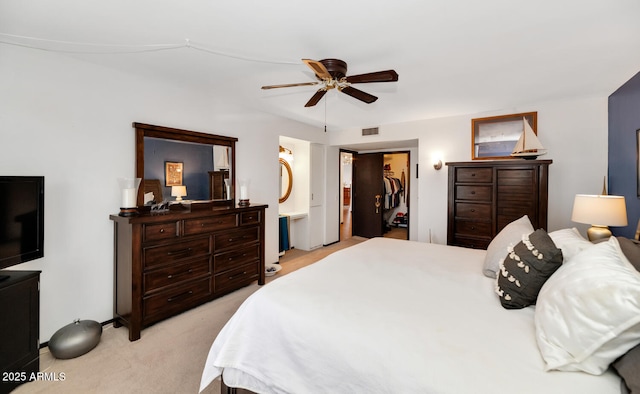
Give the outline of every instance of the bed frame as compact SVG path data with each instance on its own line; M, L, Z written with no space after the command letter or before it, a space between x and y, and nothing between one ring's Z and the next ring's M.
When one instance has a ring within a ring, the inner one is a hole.
M225 384L223 379L221 377L221 385L220 394L257 394L252 391L246 389L230 387Z

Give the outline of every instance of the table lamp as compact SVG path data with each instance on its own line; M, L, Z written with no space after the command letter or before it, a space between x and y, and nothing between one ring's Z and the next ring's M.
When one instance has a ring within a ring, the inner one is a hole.
M593 242L597 240L609 238L612 234L608 226L627 226L627 217L625 200L624 196L604 195L592 195L576 194L574 202L571 220L575 222L589 224L593 225L587 231L588 239Z
M171 191L171 196L176 197L176 201L183 201L182 197L187 195L186 188L186 186L172 186Z

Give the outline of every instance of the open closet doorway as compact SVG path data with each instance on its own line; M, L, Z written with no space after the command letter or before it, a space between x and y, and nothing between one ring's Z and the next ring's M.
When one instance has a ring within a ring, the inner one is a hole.
M340 202L340 240L345 240L352 237L352 195L351 191L353 167L353 157L355 152L340 150L340 162L339 166L340 170L340 194L339 198Z
M381 236L400 239L409 239L409 174L410 152L387 152L363 153L340 151L341 182L341 224L340 239L344 240L352 236L359 236L369 238Z

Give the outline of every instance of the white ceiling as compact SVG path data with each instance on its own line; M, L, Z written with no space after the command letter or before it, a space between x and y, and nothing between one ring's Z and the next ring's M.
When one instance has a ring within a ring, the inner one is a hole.
M170 80L210 92L212 96L254 111L270 113L329 128L364 128L399 122L511 108L564 97L609 95L640 70L640 2L633 0L547 0L529 1L507 0L415 0L326 0L320 3L298 0L240 0L236 1L192 0L55 0L1 0L0 5L0 62L6 44L45 49L142 76ZM300 59L340 58L349 64L348 75L395 68L399 75L399 82L355 85L360 89L379 97L377 102L367 105L332 89L315 108L303 107L316 90L311 86L263 91L261 85L314 81L313 74Z

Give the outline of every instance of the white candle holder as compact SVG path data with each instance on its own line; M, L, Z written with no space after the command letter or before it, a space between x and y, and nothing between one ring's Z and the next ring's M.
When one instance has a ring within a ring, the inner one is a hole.
M137 200L138 188L141 182L141 178L119 178L118 181L121 191L121 206L119 216L134 216L138 214L137 205Z
M239 205L242 206L246 206L250 205L249 194L249 192L250 180L240 180L239 182L240 186L239 201Z

